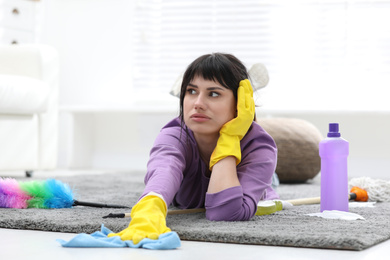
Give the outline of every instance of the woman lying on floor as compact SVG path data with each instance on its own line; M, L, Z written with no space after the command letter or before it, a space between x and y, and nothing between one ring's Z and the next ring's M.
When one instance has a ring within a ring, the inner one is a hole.
M217 221L241 221L251 219L256 213L258 201L279 198L271 186L273 175L276 167L277 151L274 140L255 121L255 107L252 88L245 65L231 54L214 53L200 57L190 64L183 77L180 98L180 115L163 127L155 142L150 154L145 181L145 189L137 204L132 208L130 225L118 234L110 234L109 236L119 235L122 240L132 240L136 244L144 238L158 239L160 234L171 231L166 225L167 206L172 204L180 208L206 208L206 219Z

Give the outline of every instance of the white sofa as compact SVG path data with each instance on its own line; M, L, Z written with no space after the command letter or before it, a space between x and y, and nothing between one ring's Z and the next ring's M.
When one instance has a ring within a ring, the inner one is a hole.
M28 177L35 170L44 170L53 169L57 166L58 120L58 96L59 74L59 60L57 51L52 47L44 45L0 45L0 177L4 171L24 171Z

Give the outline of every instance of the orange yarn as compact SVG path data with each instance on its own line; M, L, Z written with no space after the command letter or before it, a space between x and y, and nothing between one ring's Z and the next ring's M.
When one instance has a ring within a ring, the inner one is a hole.
M352 187L350 192L356 194L356 198L355 201L360 201L364 202L368 201L368 194L366 190L365 192L365 190L355 186L353 187Z

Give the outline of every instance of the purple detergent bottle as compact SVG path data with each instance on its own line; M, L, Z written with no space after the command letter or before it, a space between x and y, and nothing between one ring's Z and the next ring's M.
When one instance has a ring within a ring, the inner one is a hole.
M326 138L319 143L319 154L321 158L321 213L325 210L336 210L348 212L349 210L348 205L349 201L348 180L347 159L349 152L349 142L342 138L339 132L339 127L338 123L329 123L329 131Z

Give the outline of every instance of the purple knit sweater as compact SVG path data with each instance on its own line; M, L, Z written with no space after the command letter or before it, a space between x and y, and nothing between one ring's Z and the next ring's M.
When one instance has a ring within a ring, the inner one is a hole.
M207 167L200 157L197 145L192 132L188 129L188 134L180 127L180 119L176 118L163 127L151 150L145 178L145 190L141 197L152 191L162 195L167 205L172 204L180 208L206 208L206 218L210 220L238 221L247 220L253 217L257 209L258 200L277 199L278 195L271 187L272 176L276 168L277 156L277 151L275 143L271 136L263 130L255 121L241 141L241 148L242 158L237 167L238 178L241 185L224 190L214 194L207 193L210 178L206 176Z

